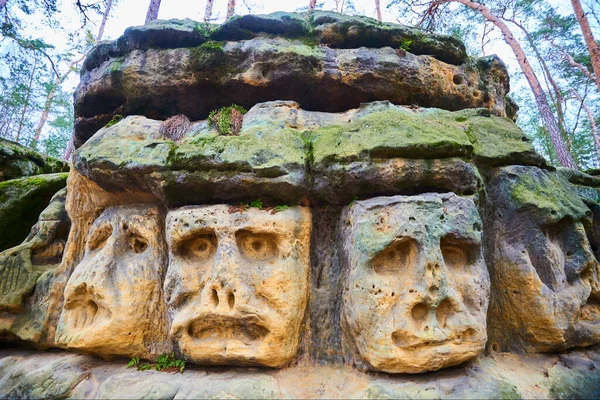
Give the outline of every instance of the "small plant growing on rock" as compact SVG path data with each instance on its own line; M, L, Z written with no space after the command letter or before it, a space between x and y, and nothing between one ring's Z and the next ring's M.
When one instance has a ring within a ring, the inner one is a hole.
M279 212L284 211L290 208L286 205L278 205L273 208L271 212L273 214L275 214Z
M178 114L162 122L158 132L164 137L173 141L177 141L183 137L186 132L189 128L191 124L190 120L186 116L182 114Z
M180 359L175 358L174 351L170 354L163 354L158 357L157 363L144 362L138 356L134 357L128 362L127 367L136 367L140 371L144 371L148 370L153 369L157 371L170 372L178 372L183 373L185 366L185 361Z
M109 127L114 125L120 121L124 118L122 115L117 114L115 115L114 115L112 119L105 125L105 127Z
M249 207L251 208L255 208L262 209L263 207L263 203L261 199L256 199L258 200L254 200L249 203Z
M243 116L247 111L241 106L233 104L231 107L223 107L218 110L211 111L208 118L209 127L214 128L222 135L233 135L238 136L241 130L243 121Z

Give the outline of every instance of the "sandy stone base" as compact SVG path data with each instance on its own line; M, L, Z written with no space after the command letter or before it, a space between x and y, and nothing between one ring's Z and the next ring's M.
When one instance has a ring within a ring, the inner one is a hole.
M421 375L397 375L362 373L348 366L306 365L301 362L296 366L281 370L250 368L227 369L190 367L183 374L151 371L139 371L126 367L127 360L104 361L95 357L68 353L59 350L44 352L10 349L0 349L0 398L142 398L146 399L223 398L503 398L598 398L600 394L600 345L591 348L560 354L541 354L524 356L505 353L493 353L461 366Z

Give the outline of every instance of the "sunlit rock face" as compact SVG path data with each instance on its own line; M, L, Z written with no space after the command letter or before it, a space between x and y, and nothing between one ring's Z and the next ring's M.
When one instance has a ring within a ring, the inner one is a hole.
M164 215L156 207L142 206L118 206L107 208L93 224L87 239L84 258L74 270L64 290L64 307L58 323L56 338L58 344L67 348L75 348L108 356L114 355L151 357L166 340L166 325L162 292L162 282L167 263L167 253L164 238Z
M382 197L356 202L348 207L342 216L343 250L348 271L343 294L343 328L348 339L371 369L393 373L414 373L435 370L460 363L476 356L483 350L486 340L486 316L489 294L489 279L481 250L481 222L475 205L471 199L449 194L425 194L420 196L404 196Z
M490 200L486 214L486 231L489 236L487 249L493 285L490 315L490 344L492 349L513 351L542 352L560 350L574 346L589 345L600 341L600 288L598 278L598 263L593 253L586 231L586 225L591 239L596 229L592 223L590 210L579 197L570 193L566 182L554 174L530 167L513 166L500 169L494 172L490 187Z
M311 216L308 208L294 207L280 212L222 205L185 207L169 212L167 219L167 237L169 248L169 267L165 283L165 292L172 320L171 335L184 356L199 364L280 366L292 360L298 351L301 324L303 320L308 297L309 259L309 244L311 228Z

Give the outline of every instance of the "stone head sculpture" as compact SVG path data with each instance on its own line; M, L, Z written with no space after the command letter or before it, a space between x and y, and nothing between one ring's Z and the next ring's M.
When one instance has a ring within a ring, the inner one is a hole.
M588 235L594 236L592 231L586 232L586 226L591 229L591 212L581 199L568 189L568 184L557 176L534 167L513 166L495 170L491 181L485 215L486 229L490 236L487 250L492 282L492 293L490 307L490 342L492 349L521 352L542 352L559 350L574 346L588 345L600 341L600 287L598 279L598 265L588 239Z
M169 267L165 283L165 292L172 318L171 335L185 357L200 364L281 366L294 358L299 345L300 331L308 296L311 219L309 210L299 206L276 213L254 208L245 209L223 205L186 207L170 212L167 219L167 238L169 246Z
M64 296L64 306L56 332L56 343L68 348L76 348L105 355L140 356L149 357L158 352L156 345L166 341L166 316L162 293L162 284L167 262L167 253L164 238L164 215L155 206L121 206L108 208L99 216L90 228L83 259L75 268L66 285Z
M489 292L489 277L481 252L481 221L472 199L459 197L453 194L425 194L417 196L380 197L352 203L342 215L343 252L347 269L343 294L342 315L343 329L347 340L371 369L393 373L418 373L455 365L474 357L483 350L486 340L486 316Z
M0 311L7 310L13 312L21 312L26 298L31 295L35 288L37 280L43 273L55 269L61 262L70 227L70 220L65 209L66 188L53 196L47 208L41 213L37 223L23 243L15 247L4 251L0 253Z

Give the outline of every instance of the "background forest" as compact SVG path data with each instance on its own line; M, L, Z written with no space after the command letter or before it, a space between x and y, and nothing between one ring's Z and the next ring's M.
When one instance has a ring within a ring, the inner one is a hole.
M567 166L584 170L600 168L600 52L596 38L600 38L600 0L549 1L545 0L491 0L479 3L472 0L330 0L323 2L312 0L282 2L268 1L203 0L194 5L187 2L178 9L174 0L113 0L84 1L80 0L0 0L0 137L15 141L45 154L68 159L72 150L69 143L73 127L73 93L78 81L78 70L86 54L101 40L116 38L126 25L137 25L158 18L191 18L219 24L235 14L264 13L282 9L286 11L305 11L310 8L371 16L385 22L397 22L434 32L448 34L464 41L470 56L497 54L507 63L511 77L511 95L520 108L517 123L533 141L538 151L556 166ZM112 24L115 28L112 37L104 34Z

